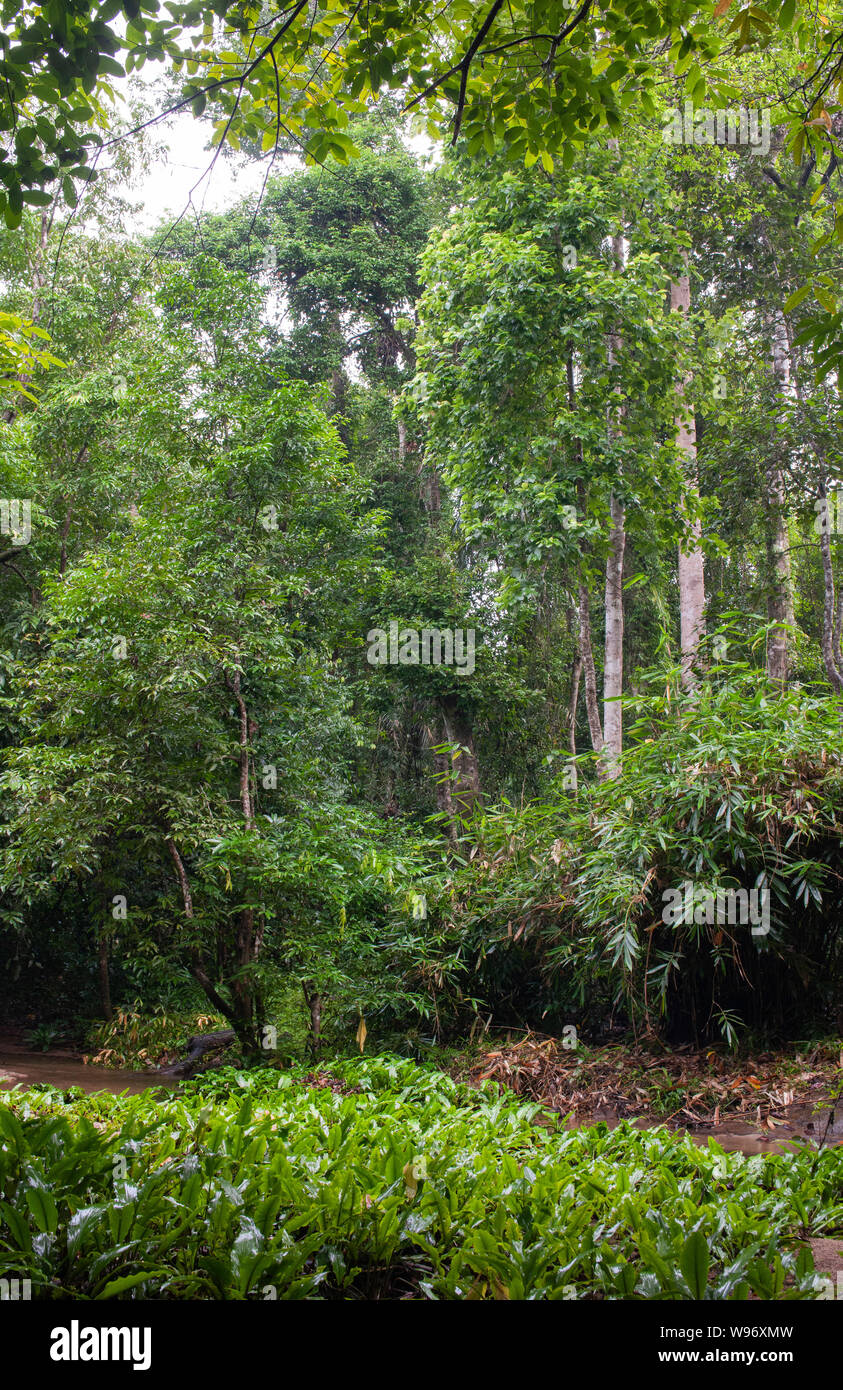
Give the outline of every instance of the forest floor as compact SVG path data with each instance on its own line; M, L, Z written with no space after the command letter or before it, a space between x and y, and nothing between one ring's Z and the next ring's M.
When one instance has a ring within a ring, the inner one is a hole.
M814 1042L788 1052L725 1053L717 1050L616 1044L593 1048L566 1048L562 1039L529 1033L517 1040L507 1036L475 1053L457 1054L449 1068L454 1076L473 1085L491 1079L565 1117L573 1128L605 1121L611 1128L625 1118L643 1127L658 1122L751 1154L804 1141L830 1145L843 1144L843 1047L839 1041Z

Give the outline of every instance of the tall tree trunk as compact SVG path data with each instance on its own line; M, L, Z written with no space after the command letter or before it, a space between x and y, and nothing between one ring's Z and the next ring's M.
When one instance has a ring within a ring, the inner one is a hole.
M600 755L603 748L603 734L599 711L596 675L593 654L589 588L585 578L581 576L578 583L576 622L578 665L575 669L576 678L572 685L572 715L570 719L572 755L574 751L573 743L576 705L581 674L584 674L586 711L590 737L593 750ZM582 439L577 435L576 442L577 459L580 466L580 478L577 485L577 506L580 517L584 521L586 510L586 491L584 476ZM572 413L576 407L576 396L573 348L567 354L567 372L568 406ZM580 542L583 568L587 553L587 542Z
M614 494L610 502L611 525L606 570L605 595L605 646L603 696L604 702L603 724L604 746L600 765L602 775L612 778L619 775L622 750L622 712L624 631L623 576L626 537L625 528L625 508Z
M578 613L579 650L582 659L584 676L586 711L592 748L597 754L603 750L604 740L599 710L596 674L593 655L590 612L590 599L587 584L582 579L579 584Z
M197 944L193 943L188 949L191 972L215 1010L230 1021L240 1037L239 1019L229 1003L221 996L211 981L203 955ZM185 917L190 923L195 919L190 884L184 864L172 835L167 835L164 840L173 861L183 900Z
M462 814L470 814L480 795L479 767L474 744L473 728L467 716L459 710L456 701L444 701L442 707L445 741L460 748L456 761L457 777L454 786L453 794L457 808Z
M700 644L705 634L705 594L704 555L701 544L702 530L698 515L697 456L696 426L694 416L685 406L685 396L688 380L687 375L682 382L677 382L678 412L676 417L677 443L683 458L685 483L683 511L691 517L687 535L680 539L678 555L678 579L680 616L681 679L685 689L693 689L697 681L697 665ZM684 250L685 273L670 284L670 310L687 315L690 310L690 278L687 272L688 253Z
M781 458L774 445L767 469L766 542L771 587L767 599L767 620L775 625L768 634L767 671L770 679L785 685L789 672L788 628L794 621L789 537L786 510L786 480ZM783 315L778 311L770 325L773 374L776 389L784 395L790 391L790 363L788 339Z
M235 946L236 973L232 987L243 1027L249 1038L255 1035L257 1001L252 969L257 957L259 942L255 927L255 909L251 906L242 908L238 922ZM237 704L239 724L239 775L241 808L246 832L254 830L254 810L252 798L251 742L258 728L250 718L243 696L240 671L235 671L227 680Z
M452 778L451 759L447 754L437 751L434 755L434 773L436 785L436 794L437 808L443 819L444 832L452 845L456 844L458 833L457 819L452 796ZM434 744L438 744L441 740L428 728L428 736Z
M824 587L823 620L821 641L824 664L830 682L838 694L843 694L843 647L840 642L843 631L843 585L838 595L836 589L830 538L834 521L827 510L820 529L820 542ZM823 479L820 496L827 501L827 485Z
M54 216L55 203L48 209L42 210L40 217L39 235L31 266L32 288L32 322L39 323L43 312L42 293L47 281L46 260L49 234Z
M309 1044L311 1052L314 1058L318 1056L321 1042L321 1026L323 1002L323 998L314 981L307 981L302 983L303 993L310 1017L309 1034Z
M567 723L568 745L570 757L568 785L571 791L577 792L578 782L576 758L577 754L576 745L576 722L579 691L583 667L583 659L578 650L572 663L571 686L567 716Z
M340 315L335 313L330 319L330 326L334 339L334 343L338 356L331 370L330 386L331 390L331 413L341 441L348 449L352 444L347 416L349 381L344 364L345 342Z
M576 758L576 717L580 685L583 668L583 659L578 651L572 664L570 697L566 723L567 727L569 752L572 758Z
M460 710L456 699L446 699L441 702L440 736L435 740L439 744L456 745L459 750L454 756L441 752L434 755L434 763L437 779L437 807L446 817L446 834L452 843L456 842L459 831L459 820L471 815L481 796L479 767L475 749L473 731L470 719Z
M827 466L810 424L810 415L806 415L803 388L800 377L798 357L794 349L793 330L787 317L782 315L781 320L788 348L789 370L788 380L800 408L803 435L808 439L818 466L820 477L819 498L826 502L826 513L820 522L820 555L823 574L824 593L821 647L826 673L833 688L839 693L843 693L843 649L840 644L843 631L843 591L836 593L834 569L830 538L834 527L834 519L830 514L827 504ZM841 391L841 374L838 370L837 379L838 398Z
M626 538L625 525L625 507L614 493L610 499L610 532L605 574L605 624L603 748L598 770L601 776L613 778L619 775L622 750L622 713L624 628L623 575ZM624 343L619 335L613 334L609 338L608 355L610 369L620 361ZM612 246L616 267L622 272L626 259L626 245L622 234L613 238ZM609 413L608 429L610 437L619 433L623 426L623 406L614 420Z

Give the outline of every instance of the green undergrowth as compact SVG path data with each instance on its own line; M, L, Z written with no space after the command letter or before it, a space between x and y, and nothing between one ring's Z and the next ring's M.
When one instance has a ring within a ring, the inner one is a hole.
M748 1158L659 1131L598 1127L570 1132L489 1084L474 1089L406 1060L379 1059L332 1062L329 1085L310 1083L303 1067L287 1072L218 1070L185 1085L179 1094L160 1089L122 1098L44 1088L9 1092L0 1106L0 1274L31 1279L34 1298L269 1299L695 1299L813 1299L823 1291L804 1238L843 1233L843 1149Z

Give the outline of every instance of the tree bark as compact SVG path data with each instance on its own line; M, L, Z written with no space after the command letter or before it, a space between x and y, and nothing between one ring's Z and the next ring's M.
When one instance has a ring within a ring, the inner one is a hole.
M623 593L623 571L626 536L625 529L625 508L614 494L610 502L611 525L606 566L605 601L605 644L603 696L604 700L603 729L604 741L600 766L601 774L611 778L619 776L622 751L622 713L624 622Z
M702 530L697 511L698 498L696 425L693 414L685 408L685 396L688 380L687 375L676 387L678 410L675 422L678 448L683 457L685 488L683 510L691 514L688 535L680 539L678 555L678 577L680 621L681 679L685 689L692 690L697 682L697 667L700 645L705 635L705 592L704 555L701 544ZM687 315L690 309L690 278L687 272L688 252L683 251L686 272L670 284L670 310Z
M774 446L767 470L766 543L771 586L767 599L767 620L775 625L768 636L767 671L770 679L783 685L787 682L789 671L788 629L794 622L789 536L786 512L786 481L781 459ZM790 364L787 335L783 315L777 312L770 326L773 372L776 389L784 396L790 391Z
M444 817L444 827L447 838L453 846L459 837L459 819L470 816L481 795L479 769L471 724L467 717L460 712L455 701L442 700L440 704L440 719L434 729L427 727L427 736L435 746L446 744L457 746L459 750L456 755L440 751L434 753L434 768L436 779L437 808Z
M843 625L843 591L838 598L836 591L830 535L833 522L827 513L820 531L820 544L824 586L823 622L821 639L823 660L830 683L838 694L843 694L843 649L841 645L841 629ZM820 496L826 500L826 484L823 480Z
M593 654L590 612L590 599L587 584L582 579L579 584L578 615L579 648L583 664L586 708L590 737L593 750L598 754L602 752L604 740L599 710L596 674Z
M570 789L576 793L578 786L578 780L576 758L576 722L579 691L583 666L583 659L578 650L572 665L571 688L567 717L568 746L571 761L569 765L570 775Z
M206 1052L213 1050L220 1050L236 1042L237 1036L233 1029L191 1036L187 1042L188 1056L182 1060L159 1069L161 1075L173 1078L183 1078L191 1076L199 1069Z
M236 972L232 987L241 1022L253 1044L256 1020L256 993L251 971L257 957L258 943L255 928L255 911L253 907L244 907L240 913L235 940ZM237 703L239 722L239 781L241 808L246 832L254 830L254 809L251 792L252 783L251 742L258 727L251 719L243 696L240 671L236 671L226 679Z
M303 992L310 1016L310 1047L313 1057L318 1056L321 1040L321 1026L323 999L321 994L313 981L302 982Z
M626 537L625 528L625 508L617 495L613 493L610 499L610 532L605 574L605 622L603 747L597 773L602 777L614 778L619 775L622 750L622 713L624 620L623 597L623 572ZM623 339L617 334L610 334L608 348L608 360L610 371L620 360L623 349ZM622 235L616 235L611 242L617 271L622 272L626 259L626 244ZM610 439L622 430L623 410L621 405L614 420L610 409L607 427Z
M572 698L574 714L571 723L571 736L572 740L580 677L584 672L586 710L590 737L593 750L599 754L603 748L603 733L599 712L596 675L593 653L590 611L590 597L586 579L581 577L578 584L576 632L579 666L573 686ZM576 437L577 460L580 466L580 476L577 486L577 506L583 520L586 510L586 491L584 477L582 438ZM568 407L573 412L576 406L576 398L573 349L568 351L567 362ZM588 549L582 541L580 547L583 565Z
M105 935L101 933L98 944L99 990L101 1007L104 1019L109 1022L113 1017L113 1012L110 987L108 956L108 941Z
M191 973L216 1011L236 1025L235 1020L236 1015L231 1006L220 994L212 983L199 947L194 943L188 949ZM182 894L185 916L190 921L194 921L194 914L191 889L183 861L172 836L166 836L165 842L174 864Z
M459 751L456 757L456 778L451 791L457 813L464 816L470 815L481 795L479 769L474 743L473 731L470 721L458 708L456 702L443 702L442 711L444 742L459 746Z
M55 203L48 209L42 210L40 217L39 235L36 250L32 260L31 270L32 278L32 319L33 323L39 323L42 315L43 309L41 298L47 277L46 272L46 262L48 241L55 210Z
M452 845L456 844L458 836L457 818L452 797L452 782L451 759L446 753L435 751L433 755L437 810L443 819L443 827L445 835ZM427 735L431 743L435 745L443 740L427 726Z

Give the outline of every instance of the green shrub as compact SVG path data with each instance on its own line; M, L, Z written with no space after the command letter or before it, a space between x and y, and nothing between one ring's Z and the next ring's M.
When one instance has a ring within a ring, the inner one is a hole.
M589 969L597 948L617 972L628 1011L651 1027L666 1023L673 1037L701 1037L716 1027L731 1041L741 1023L772 1036L796 1036L808 1026L827 1032L839 1025L843 891L839 870L843 832L843 730L840 703L817 690L772 687L761 672L746 670L701 684L694 696L681 695L654 672L648 677L652 693L636 698L620 778L591 786L569 829L578 847L574 869L572 930L560 931L549 961L560 968ZM701 921L706 905L698 903L691 919L685 912L685 885L710 892L741 888L766 893L770 929ZM683 894L677 921L664 922L665 893Z
M87 1041L89 1052L86 1060L94 1064L117 1068L123 1067L133 1069L163 1065L183 1056L187 1039L194 1034L228 1028L228 1023L221 1016L205 1012L180 1012L145 1015L128 1007L116 1010L111 1021L94 1024L89 1031Z
M593 758L582 758L578 794L552 784L542 801L517 808L506 803L479 813L465 830L464 854L432 908L452 956L465 964L464 993L479 996L499 1027L514 1024L556 1030L570 1022L587 1034L609 1018L682 1041L720 1034L733 1044L744 1025L770 1041L833 1033L843 1026L839 1002L843 994L843 882L839 870L843 832L843 728L840 703L820 689L773 687L759 671L737 666L703 681L693 697L679 692L675 673L651 672L641 677L644 693L625 702L628 723L621 774L614 780L586 780ZM744 889L769 911L768 930L753 934L752 925L706 920L702 901L686 916L687 884L699 894ZM664 918L675 893L676 921ZM466 1020L454 998L457 1023Z

